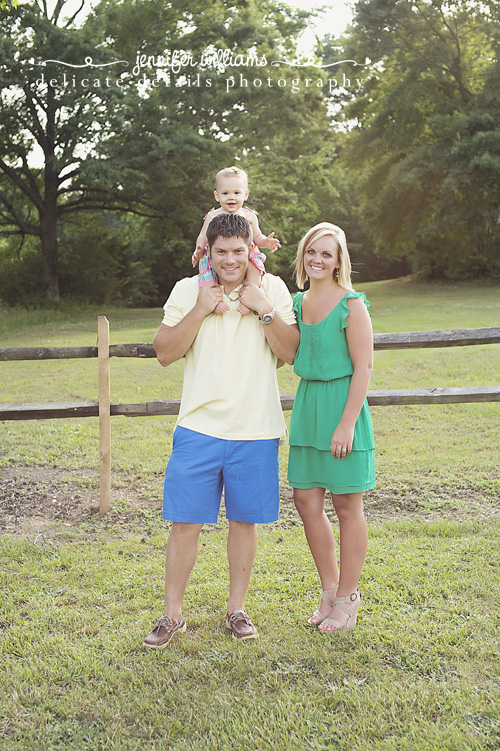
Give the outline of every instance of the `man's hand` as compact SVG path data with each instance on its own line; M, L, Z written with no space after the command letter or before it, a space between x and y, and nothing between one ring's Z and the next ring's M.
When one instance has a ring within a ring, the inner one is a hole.
M255 311L261 317L272 310L273 306L266 297L261 287L249 282L244 282L240 291L240 301L248 308Z
M197 301L193 308L189 311L179 323L171 327L162 323L154 338L153 343L160 364L165 367L184 356L192 345L206 317L212 313L218 304L223 304L221 287L216 282L199 288Z
M217 283L213 282L212 284L206 285L199 289L197 301L195 307L199 314L205 317L211 314L219 303L223 303L223 297L221 288Z

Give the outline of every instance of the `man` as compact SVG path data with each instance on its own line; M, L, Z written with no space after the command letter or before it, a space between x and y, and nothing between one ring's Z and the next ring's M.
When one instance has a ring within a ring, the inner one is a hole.
M149 648L166 647L173 635L187 630L181 607L189 576L197 557L199 534L204 523L216 523L223 487L229 528L227 545L230 577L230 589L225 623L235 639L254 639L258 634L244 606L257 546L256 524L274 522L279 516L278 444L285 431L276 374L278 360L293 363L299 340L290 294L282 280L270 274L264 274L261 287L245 282L252 237L249 221L238 215L220 214L206 228L212 264L219 282L199 288L197 276L186 278L177 283L165 305L165 317L153 341L159 362L165 366L185 356L184 382L180 411L174 435L172 452L165 474L163 517L173 522L166 549L165 612L143 643ZM231 309L221 315L212 314L215 308L223 299ZM256 314L243 316L236 309L241 301Z

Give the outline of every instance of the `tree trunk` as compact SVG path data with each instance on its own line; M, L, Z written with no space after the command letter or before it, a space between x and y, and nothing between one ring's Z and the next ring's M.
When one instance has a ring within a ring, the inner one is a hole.
M45 206L44 215L41 220L41 238L43 265L43 278L45 297L48 301L59 302L59 284L58 261L57 220L57 204L49 207Z
M56 164L54 144L55 144L55 105L53 92L49 89L47 103L47 119L45 149L44 190L43 209L41 213L41 237L43 264L43 276L46 299L53 302L59 302L58 241L57 236L58 202L58 175Z

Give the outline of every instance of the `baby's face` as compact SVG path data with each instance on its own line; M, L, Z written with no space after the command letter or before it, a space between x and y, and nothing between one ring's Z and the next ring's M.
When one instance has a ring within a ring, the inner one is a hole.
M216 199L220 204L223 212L235 214L241 208L249 193L245 180L235 174L234 177L221 177L217 184L217 188L214 193Z

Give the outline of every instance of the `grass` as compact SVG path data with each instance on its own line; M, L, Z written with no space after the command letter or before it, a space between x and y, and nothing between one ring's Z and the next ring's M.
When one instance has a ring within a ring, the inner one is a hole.
M189 584L184 608L189 630L163 652L144 651L140 642L162 609L165 530L154 510L143 510L126 525L127 501L114 500L113 514L105 521L90 516L76 527L54 526L44 538L0 537L0 748L9 751L66 749L199 751L327 749L454 751L500 748L499 585L498 513L485 520L475 510L484 494L498 508L500 481L498 466L498 404L373 408L377 445L377 489L368 497L376 504L379 493L388 495L399 520L371 522L369 551L361 582L364 599L356 631L330 640L302 625L317 603L318 581L302 530L293 515L259 530L259 552L246 604L261 632L258 643L233 644L222 625L228 578L225 550L227 527L224 521L202 532L199 558ZM499 287L416 285L406 280L366 285L376 332L495 326L500 318ZM500 370L500 345L377 353L372 388L496 384ZM112 342L150 341L161 317L158 311L86 311L58 314L47 311L0 313L0 346L95 344L95 315L104 312L110 317ZM98 464L97 419L3 423L0 464L95 468ZM96 362L81 361L2 364L1 401L96 400ZM125 485L132 474L144 477L163 468L169 453L174 417L113 421L113 474ZM182 364L163 370L156 362L124 359L112 362L112 401L143 401L180 396ZM289 367L279 373L281 392L293 393L297 380ZM434 518L405 518L405 500L413 499L418 512L434 511ZM281 472L286 473L286 449L282 450ZM466 522L463 518L462 497L469 508Z
M497 463L494 434L499 408L498 403L452 405L379 407L372 410L377 441L377 470L380 484L407 482L409 478L422 482L454 482L458 475L467 481L488 480ZM375 332L495 326L500 319L499 287L424 285L398 280L364 285L371 300ZM496 385L500 368L500 344L471 347L376 352L371 389ZM161 319L161 310L92 310L61 317L58 312L42 311L0 314L0 346L52 346L91 345L96 343L96 314L106 313L110 319L111 343L150 341ZM7 431L0 446L0 464L55 464L68 468L98 465L97 418L78 420L55 420L28 423L6 423ZM0 390L1 402L93 401L97 399L97 364L95 360L12 362L1 364L4 377ZM114 472L152 472L165 464L171 449L171 439L175 417L133 418L114 418L112 458ZM112 402L128 402L175 398L181 396L183 363L178 362L163 370L156 361L114 357L111 370ZM294 393L298 380L289 365L279 371L281 393ZM287 449L281 451L282 481L285 485Z
M188 588L185 607L189 630L163 652L145 651L140 645L162 600L164 530L149 526L149 534L104 535L97 524L61 533L44 546L8 537L0 547L3 591L0 688L2 695L0 742L5 749L235 749L419 749L494 749L500 741L498 681L498 525L404 522L371 526L369 552L362 583L365 600L356 631L330 640L302 626L316 602L316 578L301 529L274 526L261 530L259 552L247 604L261 631L258 643L232 643L223 626L223 604L227 589L225 524L202 534L199 558Z

